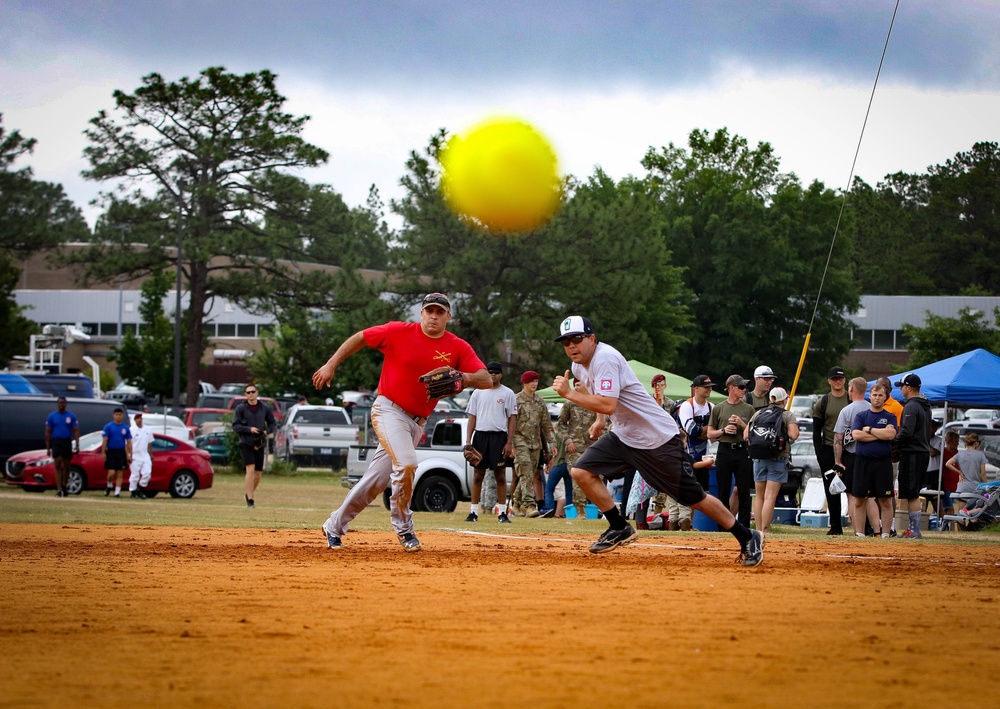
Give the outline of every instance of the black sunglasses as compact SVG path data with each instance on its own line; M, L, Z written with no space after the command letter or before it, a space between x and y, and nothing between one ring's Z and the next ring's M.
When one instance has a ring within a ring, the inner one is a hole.
M735 387L742 390L746 390L747 389L747 385L736 385L734 384Z
M559 341L565 346L563 347L568 346L570 343L575 344L579 344L587 337L583 335L577 335L571 337L563 338Z
M253 394L257 393L257 390L246 390L245 393L249 395L249 394Z
M446 309L450 309L450 302L444 295L429 295L424 298L422 302L424 306L431 304L440 305Z

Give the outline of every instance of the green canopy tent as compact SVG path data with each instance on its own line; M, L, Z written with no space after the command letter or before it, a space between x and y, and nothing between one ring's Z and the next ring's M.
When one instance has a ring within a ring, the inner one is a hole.
M663 374L666 379L665 395L675 401L691 397L691 381L680 376L651 366L636 360L629 360L628 364L647 391L652 395L651 380L657 374ZM548 403L561 403L565 400L550 387L537 390L538 395ZM724 394L714 390L708 399L715 404L727 399Z

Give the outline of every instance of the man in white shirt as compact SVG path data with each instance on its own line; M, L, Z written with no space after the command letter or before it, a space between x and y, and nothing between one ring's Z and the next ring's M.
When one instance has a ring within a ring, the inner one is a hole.
M131 428L132 442L132 459L130 468L129 487L131 498L146 499L146 488L151 478L152 464L152 445L155 437L150 430L143 427L143 412L137 412L134 416Z
M591 553L602 553L636 540L637 533L620 512L600 476L612 480L623 477L626 470L637 469L652 487L707 515L738 540L742 551L738 561L745 566L757 566L763 559L763 541L761 533L743 526L717 498L707 495L690 470L682 465L683 449L677 424L646 391L622 355L610 345L597 342L590 320L580 316L570 316L562 321L557 339L572 362L572 375L584 386L575 389L570 386L570 370L555 378L552 386L560 396L598 414L590 435L596 437L610 418L614 429L596 440L574 464L571 474L583 491L605 516L610 526L590 548Z

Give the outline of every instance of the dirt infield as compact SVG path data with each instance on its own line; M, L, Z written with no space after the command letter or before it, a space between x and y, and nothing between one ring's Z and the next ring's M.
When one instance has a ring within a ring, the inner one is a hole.
M309 707L709 706L904 707L952 702L958 694L991 686L1000 642L1000 544L916 543L899 540L769 541L763 566L748 570L734 564L736 544L728 535L645 536L638 544L596 558L585 551L590 539L491 537L444 531L422 531L423 552L405 555L391 533L350 533L341 552L331 552L315 531L32 525L0 526L0 707L186 706Z

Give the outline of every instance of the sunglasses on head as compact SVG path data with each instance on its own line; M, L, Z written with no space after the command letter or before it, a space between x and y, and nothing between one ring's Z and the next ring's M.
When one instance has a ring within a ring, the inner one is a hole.
M564 346L568 346L570 344L579 344L587 337L583 335L575 335L575 336L563 338L561 342Z
M450 308L450 303L447 298L441 295L428 295L423 300L423 305L426 306L430 304L434 304L439 305L447 309Z

